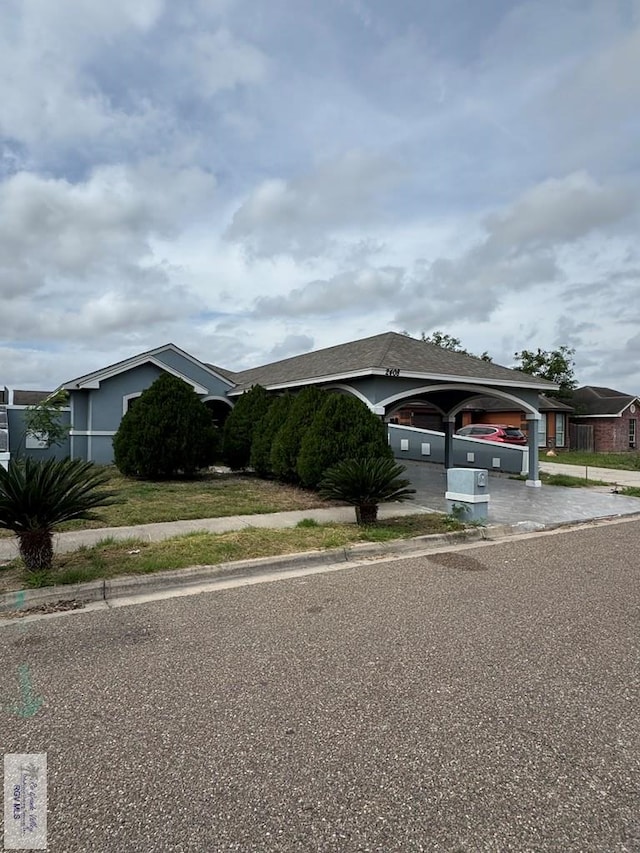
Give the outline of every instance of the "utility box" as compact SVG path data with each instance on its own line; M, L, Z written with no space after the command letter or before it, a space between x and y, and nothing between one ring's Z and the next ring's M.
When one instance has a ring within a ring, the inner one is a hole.
M452 468L447 470L447 490L445 494L448 512L455 515L459 515L461 521L486 521L488 517L489 494L488 487L489 479L487 469Z

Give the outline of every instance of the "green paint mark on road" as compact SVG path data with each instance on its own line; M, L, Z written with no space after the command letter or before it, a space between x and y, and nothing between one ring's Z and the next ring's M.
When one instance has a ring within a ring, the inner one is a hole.
M25 590L21 590L16 593L15 604L15 609L18 610L22 609L24 607L26 596Z
M12 712L18 716L25 718L31 717L35 715L43 704L43 699L34 694L29 665L23 664L18 667L18 676L20 691L20 702L11 706Z

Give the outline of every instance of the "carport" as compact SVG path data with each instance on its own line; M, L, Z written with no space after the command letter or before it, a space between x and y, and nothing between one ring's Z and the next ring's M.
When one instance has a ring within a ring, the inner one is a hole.
M257 383L274 392L297 389L312 384L323 388L352 394L362 400L373 412L388 420L406 401L422 401L435 407L442 417L445 439L445 467L452 467L455 418L470 400L481 395L500 398L510 407L523 411L529 424L528 437L529 470L527 486L540 487L538 463L538 396L540 392L553 392L558 386L540 378L397 333L389 332L383 334L319 350L234 374L235 387L227 393L231 399Z

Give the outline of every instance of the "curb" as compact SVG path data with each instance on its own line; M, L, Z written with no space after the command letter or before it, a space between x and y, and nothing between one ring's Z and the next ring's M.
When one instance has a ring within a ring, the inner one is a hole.
M280 572L295 571L299 569L353 563L360 561L426 554L439 547L479 541L497 541L509 537L589 526L593 524L640 520L640 513L628 516L614 515L589 520L544 524L529 521L469 528L449 533L427 535L381 543L366 543L320 551L311 551L166 571L145 575L128 575L117 578L33 589L23 589L0 594L0 624L9 624L12 615L23 613L49 605L73 603L80 606L98 602L108 603L118 599L169 591L196 588L209 582L253 577Z
M80 604L88 604L176 589L183 589L212 581L234 579L342 563L355 563L363 559L371 559L421 553L442 545L501 538L512 531L506 524L483 528L475 528L449 533L428 535L382 543L365 543L347 547L223 563L211 566L199 566L144 575L129 575L112 579L105 579L66 585L18 590L0 594L0 620L16 613L68 601Z

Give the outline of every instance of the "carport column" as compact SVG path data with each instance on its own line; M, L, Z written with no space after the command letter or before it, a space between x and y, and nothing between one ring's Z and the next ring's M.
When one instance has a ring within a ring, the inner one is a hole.
M454 458L453 447L453 436L455 428L455 416L447 416L443 417L445 430L444 447L444 462L445 470L454 467L453 458Z
M538 425L540 418L540 413L536 414L527 414L526 416L528 423L528 437L529 467L528 478L525 485L532 487L541 487L541 482L539 478L538 443Z

